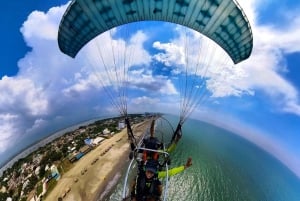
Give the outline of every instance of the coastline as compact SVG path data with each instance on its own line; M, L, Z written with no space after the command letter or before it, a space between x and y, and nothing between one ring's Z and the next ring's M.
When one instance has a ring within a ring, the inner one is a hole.
M2 173L8 168L12 167L14 163L18 161L19 159L24 158L30 154L35 151L39 148L45 146L46 144L51 142L57 138L61 137L63 135L67 132L71 131L81 126L91 123L95 122L95 121L103 118L105 117L96 117L98 118L94 118L84 121L73 124L70 126L66 128L62 129L60 129L49 134L43 138L34 142L28 146L20 150L19 153L16 154L10 158L5 162L4 162L2 166L0 164L0 176L2 176Z
M91 201L100 201L102 200L109 195L115 186L122 176L121 173L122 168L127 168L127 165L126 165L129 160L128 158L129 150L128 151L126 154L124 154L123 158L127 160L120 160L118 164L114 167L113 167L111 171L107 177L107 180L102 183L99 187L94 197Z
M125 165L129 160L128 156L130 149L127 137L127 133L126 129L124 129L112 137L104 141L99 145L74 164L74 166L67 172L65 172L54 188L46 198L45 201L56 201L59 197L63 197L63 200L70 201L95 201L102 196L106 196L114 185L111 180L119 180L114 176L119 173L122 168L128 168ZM132 126L136 136L139 137L144 133L149 126L149 119L143 122ZM98 158L96 162L92 163L96 158ZM107 188L110 184L111 188Z

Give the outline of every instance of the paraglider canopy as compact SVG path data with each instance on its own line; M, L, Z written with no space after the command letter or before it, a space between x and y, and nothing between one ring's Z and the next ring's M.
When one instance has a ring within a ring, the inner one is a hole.
M251 29L248 21L244 13L237 3L233 0L111 0L107 1L99 0L73 0L67 9L63 17L59 27L58 38L59 47L62 52L74 58L83 46L98 35L114 27L132 22L149 20L154 21L167 21L185 26L195 30L205 35L210 38L222 47L232 59L234 63L238 63L248 58L251 54L253 43L253 39Z

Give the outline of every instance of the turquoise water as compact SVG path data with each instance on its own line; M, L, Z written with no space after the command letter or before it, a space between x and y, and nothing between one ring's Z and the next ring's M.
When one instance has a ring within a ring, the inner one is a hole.
M272 156L256 146L241 138L227 131L205 123L195 120L189 120L184 125L184 135L176 150L172 155L172 167L183 164L190 155L193 159L193 163L192 167L180 174L170 178L170 186L168 192L168 201L176 200L195 201L300 201L300 179L295 176L292 172ZM123 181L121 181L107 200L121 200Z

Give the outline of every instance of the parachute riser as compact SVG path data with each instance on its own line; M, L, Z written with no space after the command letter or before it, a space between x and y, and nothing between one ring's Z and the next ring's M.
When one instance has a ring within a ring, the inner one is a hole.
M137 145L135 137L134 137L130 122L128 118L129 117L125 117L125 123L127 127L127 131L128 137L130 141L130 146L132 151L135 150L135 149Z
M176 143L181 139L182 135L182 124L183 123L179 122L174 133L172 137L171 143L175 143L174 142Z

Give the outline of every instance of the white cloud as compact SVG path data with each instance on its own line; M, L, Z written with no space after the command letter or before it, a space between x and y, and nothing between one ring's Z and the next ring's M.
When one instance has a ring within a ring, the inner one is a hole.
M101 87L100 83L98 79L102 79L98 77L99 73L95 72L94 74L88 74L81 71L80 73L76 73L74 76L74 80L72 80L72 82L67 81L70 85L66 88L63 91L64 95L67 96L72 96L73 93L80 93L86 91L92 90L94 87L97 88Z
M156 60L163 63L171 68L175 76L181 73L185 74L187 72L190 77L196 75L199 77L195 80L201 80L206 79L207 89L212 93L212 97L241 96L245 94L252 95L254 94L253 90L245 83L245 80L250 78L243 68L234 67L232 62L227 54L217 45L209 39L194 31L187 31L184 27L177 26L176 29L179 33L179 37L173 40L169 43L165 43L155 42L153 47L163 51L153 56Z
M190 76L195 74L199 76L205 77L209 76L209 72L212 67L221 65L224 66L224 64L229 65L230 59L223 49L222 49L217 45L210 39L203 35L197 32L179 25L174 27L174 31L178 32L178 37L173 39L167 43L163 43L156 41L153 45L154 48L161 51L153 56L154 59L173 69L173 74L184 73L187 71Z
M75 74L73 85L71 84L63 91L66 93L77 91L76 92L88 91L94 88L100 88L112 85L117 87L119 86L118 90L122 90L121 87L125 85L130 85L130 82L135 82L136 80L133 73L137 72L130 69L133 66L138 66L143 65L148 66L151 60L151 58L148 52L144 50L143 43L147 40L147 36L142 32L140 31L136 33L130 38L128 42L120 38L116 39L113 36L116 31L115 29L110 32L105 32L94 39L83 48L75 59L77 63L81 63L80 71ZM143 71L140 71L141 74Z
M39 44L37 43L30 43L33 42L39 42L39 40L55 40L57 37L57 23L60 19L57 17L60 16L61 10L61 8L57 7L50 9L46 15L45 14L44 12L36 11L34 11L29 15L27 20L25 21L21 30L25 39L28 43L29 46L34 46Z
M144 96L140 97L138 97L131 100L131 103L138 105L153 105L159 102L159 99L155 98L148 97Z
M144 112L162 112L161 109L161 104L162 100L159 98L155 98L147 96L140 96L138 97L132 98L129 100L128 107L128 111L130 111L130 113L134 113L143 111Z
M98 36L84 47L81 51L79 56L81 60L84 60L86 66L91 66L93 71L99 72L111 75L113 79L115 77L116 71L119 76L124 76L124 69L127 70L132 66L137 65L148 65L152 59L149 54L143 47L143 43L147 40L147 36L142 32L140 31L136 33L130 38L128 42L123 39L119 38L115 39L114 34L115 30L110 31L104 33ZM121 35L123 33L121 30Z
M167 96L163 96L156 98L157 97L147 96L141 96L130 99L129 102L128 107L128 111L132 112L132 113L144 111L142 112L158 112L168 114L172 114L177 116L179 113L180 108L178 106L179 102L179 98L174 98L172 95L171 97Z
M4 76L0 82L0 107L1 111L5 113L9 112L18 113L23 113L34 116L39 115L46 114L48 111L48 101L45 93L41 87L35 86L32 80L23 78L11 78Z
M36 119L35 119L33 124L32 127L28 128L27 127L26 133L30 134L29 135L33 133L36 133L36 131L40 131L41 130L46 126L48 122L40 118Z
M173 43L162 43L158 41L157 41L153 43L153 47L159 50L163 50L165 52L163 53L159 53L155 55L154 54L154 59L165 64L166 66L179 65L183 65L185 64L184 57L184 50L183 46L180 46Z
M174 85L170 80L163 76L152 76L151 72L147 71L149 72L145 72L142 74L133 76L131 82L131 86L140 90L147 91L153 94L153 93L159 95L177 95L178 93Z
M66 6L51 8L48 13L35 11L30 14L21 29L25 42L32 50L25 55L18 63L19 71L17 75L13 77L3 77L0 81L0 107L1 129L0 154L11 148L21 140L25 140L31 135L45 125L43 118L49 118L54 112L64 101L61 96L61 91L66 85L63 81L67 79L69 74L65 73L69 66L72 66L72 60L67 58L59 52L57 44L57 35L58 25ZM26 146L29 144L21 143L20 146ZM54 125L52 129L56 129ZM62 68L65 64L67 66ZM37 135L41 133L35 133Z
M243 69L248 76L244 83L246 89L257 89L262 90L269 95L271 102L276 104L278 110L295 114L300 116L300 112L299 94L296 88L282 74L288 72L289 66L286 65L285 58L285 54L292 53L300 51L300 40L299 36L300 32L300 18L298 9L282 12L282 18L285 23L280 27L271 24L258 24L256 20L260 17L257 10L263 6L267 6L269 2L265 2L254 0L250 1L239 1L250 21L253 32L254 42L254 48L251 57L237 66L238 67ZM237 82L238 86L241 82Z
M166 80L165 84L163 86L160 90L160 91L162 94L173 95L177 95L178 93L172 82L170 80Z
M0 139L0 153L2 153L7 149L10 147L14 146L14 143L16 139L14 135L14 133L18 133L19 131L15 124L18 119L18 116L16 115L11 114L7 113L1 113L0 116L0 134L1 132Z
M241 97L247 95L254 96L256 90L260 90L269 96L271 102L278 111L289 112L300 116L299 94L297 89L282 75L288 71L288 67L284 59L287 53L299 52L300 48L300 40L299 36L300 32L300 16L296 14L288 14L294 17L287 22L281 29L275 26L257 24L257 20L258 14L256 10L261 2L253 0L254 1L240 1L241 5L245 12L251 24L254 40L254 44L252 53L249 59L234 66L229 61L221 50L207 39L200 41L206 43L199 45L200 38L195 32L187 33L185 28L176 27L180 34L179 38L175 39L168 43L155 42L153 47L163 51L153 57L171 68L183 65L187 67L189 72L196 73L200 76L208 78L207 83L207 89L212 93L212 97L219 97L236 96ZM205 61L203 65L198 65L196 58L201 57L198 55L202 55L201 61ZM175 68L173 72L184 72L184 69ZM205 56L199 47L202 45L205 47ZM185 57L187 55L193 55L187 61ZM187 34L190 41L186 42Z
M230 66L223 67L225 66L214 66L209 69L210 73L210 77L207 81L207 89L211 91L212 93L212 97L240 96L238 97L240 97L246 94L247 95L254 95L254 91L248 84L247 86L246 80L250 78L246 71L244 69L229 65Z

